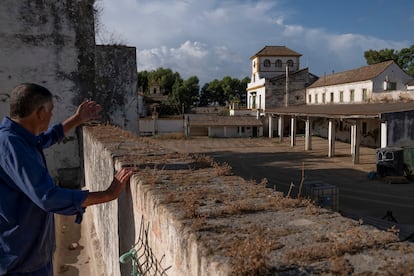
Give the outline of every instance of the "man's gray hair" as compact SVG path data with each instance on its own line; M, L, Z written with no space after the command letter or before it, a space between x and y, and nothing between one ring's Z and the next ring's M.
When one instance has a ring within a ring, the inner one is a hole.
M42 86L32 83L22 83L17 86L12 90L10 98L10 118L23 118L29 115L38 108L48 102L52 101L53 96L49 90Z

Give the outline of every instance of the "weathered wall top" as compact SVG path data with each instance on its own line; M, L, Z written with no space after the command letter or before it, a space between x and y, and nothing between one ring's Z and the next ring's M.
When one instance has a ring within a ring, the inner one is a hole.
M103 158L112 158L117 166L133 166L140 169L133 177L124 197L119 200L117 207L119 229L117 235L105 239L119 239L119 247L112 252L125 252L130 248L132 239L139 243L139 229L143 220L148 227L148 243L153 253L165 267L171 266L168 275L261 275L283 273L287 275L304 275L370 273L407 275L414 272L414 245L406 242L400 242L393 231L381 231L353 220L342 217L338 213L317 207L307 200L289 198L276 191L266 188L264 183L257 183L232 175L230 166L218 163L206 156L181 154L162 147L149 138L138 138L128 133L110 126L97 126L85 128L85 152L101 161L99 167L87 177L95 183L104 183L97 178L101 174ZM87 160L86 167L94 168L94 163ZM98 155L105 152L105 156Z

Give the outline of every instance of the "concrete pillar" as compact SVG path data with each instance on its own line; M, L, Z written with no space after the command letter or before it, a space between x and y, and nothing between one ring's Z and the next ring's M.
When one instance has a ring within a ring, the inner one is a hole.
M312 148L312 141L311 124L311 120L308 116L305 122L305 150L311 150Z
M296 117L292 116L291 119L291 147L294 147L296 144Z
M335 121L331 119L330 118L328 125L328 140L329 146L328 157L331 158L331 157L335 156L335 148L336 132L336 128Z
M268 117L269 123L269 138L273 138L273 117L270 113Z
M284 132L283 134L284 130L284 116L279 116L278 119L278 128L279 142L283 142Z
M351 155L354 155L355 141L355 126L353 123L350 128L350 143L351 147L350 151Z
M387 122L385 121L386 122L381 122L381 141L380 139L381 143L380 144L381 148L387 147L388 142L387 139Z
M355 124L353 125L354 129L354 134L353 153L352 158L353 164L359 164L360 158L360 150L361 132L361 124L360 120L356 120Z

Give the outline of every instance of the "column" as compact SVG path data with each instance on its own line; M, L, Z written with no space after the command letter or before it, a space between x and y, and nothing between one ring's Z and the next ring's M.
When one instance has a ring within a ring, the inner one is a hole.
M291 119L291 147L294 147L296 143L296 117L292 116Z
M354 136L353 153L352 158L353 164L359 164L360 154L360 150L361 132L361 128L360 124L361 124L360 120L356 120L354 127Z
M380 143L381 148L387 147L388 142L387 135L387 121L383 122L381 122L381 145Z
M273 117L270 113L268 117L269 123L269 138L273 138Z
M278 124L278 128L279 142L283 142L284 130L284 116L280 115L282 116L279 116L278 121L279 121Z
M350 151L351 155L354 155L355 141L355 124L353 123L350 128L350 141L351 149Z
M305 125L305 150L311 150L312 148L312 141L311 124L311 120L309 116L306 118Z
M331 119L329 119L328 128L328 140L329 146L328 157L330 158L334 156L335 154L335 148L336 132L336 128L335 121Z

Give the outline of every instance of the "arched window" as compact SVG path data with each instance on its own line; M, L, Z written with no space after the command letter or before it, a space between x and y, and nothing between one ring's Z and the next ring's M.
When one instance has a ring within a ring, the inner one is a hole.
M271 65L271 64L269 59L265 59L264 62L264 67L270 67Z
M287 62L288 67L293 67L294 63L293 64L293 60L289 59Z
M276 59L275 66L278 67L282 67L282 62L279 58L277 61Z

